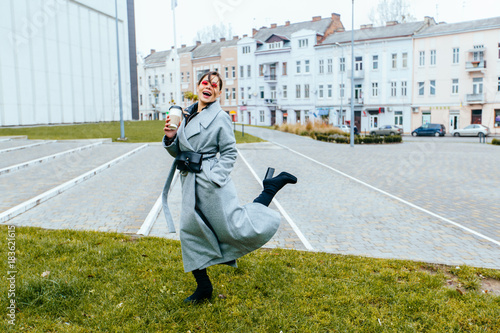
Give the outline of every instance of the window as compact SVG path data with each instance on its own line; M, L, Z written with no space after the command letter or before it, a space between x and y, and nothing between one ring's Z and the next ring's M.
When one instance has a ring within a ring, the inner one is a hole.
M233 66L232 69L232 78L236 78L236 69L235 68L237 67Z
M262 110L259 112L260 116L260 122L263 123L265 119L264 111Z
M232 99L236 100L236 88L232 88Z
M484 47L484 45L474 45L473 48L479 50L474 52L473 53L473 61L483 61L484 57L484 51L482 50Z
M173 93L170 93L170 101L174 101Z
M286 76L287 74L287 62L283 62L282 65L282 75Z
M425 51L420 51L419 54L419 66L424 66L425 64Z
M181 72L181 82L184 82L184 72Z
M498 59L500 59L500 43L498 43Z
M163 73L162 75L162 84L166 83L165 82L165 78Z
M397 54L395 53L393 54L392 55L392 69L397 69Z
M418 88L419 86L418 94L419 96L423 96L424 94L424 89L425 85L424 82L418 82Z
M275 100L276 98L276 86L271 86L270 89L270 98Z
M158 86L158 75L155 75L155 86Z
M378 55L373 55L372 58L372 68L373 70L377 70L378 68Z
M408 53L402 53L402 68L405 68L405 70L408 66Z
M284 85L282 86L283 90L282 89L283 94L282 95L283 99L287 99L287 85Z
M453 64L458 64L459 62L459 48L453 48Z
M243 78L244 76L244 66L240 66L240 78Z
M435 95L436 93L436 81L434 80L430 80L430 95Z
M344 97L345 87L345 85L344 84L340 84L339 87L339 95L342 99Z
M190 71L189 73L188 71L186 77L187 75L186 80L188 83L190 80Z
M304 98L309 98L309 93L310 89L309 88L309 84L305 84L304 87Z
M378 82L372 82L372 95L373 97L377 97L378 95Z
M170 78L170 83L173 83L173 75L171 72L169 76Z
M244 88L240 88L240 99L243 100L245 99L245 90Z
M407 96L407 81L402 81L401 84L401 96Z
M251 75L251 65L247 65L247 77L249 77L250 79Z
M250 46L243 46L242 48L242 52L243 54L247 54L250 53Z
M392 81L391 84L391 97L396 97L397 95L397 83L396 81Z
M226 100L230 98L230 93L228 88L226 88L225 91L225 96Z
M482 94L483 92L483 78L473 78L473 94Z
M500 127L500 111L499 109L495 109L495 120L494 127Z
M140 98L140 104L142 107L143 103L143 98L141 93Z
M403 125L403 112L401 111L395 111L395 125Z
M319 64L318 66L319 70L319 74L324 74L324 61L322 58L320 61L319 59Z
M259 66L259 76L264 76L264 66L265 65L261 64Z
M297 74L301 73L301 61L296 61L296 72Z
M296 85L296 98L300 98L301 96L301 89L300 85Z
M345 57L344 59L343 57L339 59L339 71L341 72L345 72L346 67L345 66Z
M333 93L332 90L333 86L334 85L331 84L327 85L327 97L331 98Z
M355 57L355 70L357 71L361 71L363 69L362 66L362 57Z
M309 62L310 64L309 60L305 60L305 73L309 73L310 71L310 67Z
M148 79L148 85L151 86L151 76L149 76Z
M319 98L323 98L324 97L324 93L323 88L324 90L324 85L319 85L318 94Z
M457 79L452 79L452 94L458 94L459 84L459 80Z
M248 100L249 99L251 99L252 98L251 87L247 87Z
M139 77L139 86L142 86L142 77Z
M333 71L333 59L327 59L327 71L328 73L332 73Z
M264 87L262 86L259 87L260 93L260 98L263 99L264 99Z
M278 49L282 47L282 43L280 40L279 42L275 42L271 43L268 44L268 49Z
M225 77L226 79L229 78L229 68L227 67L225 67Z
M436 50L431 50L430 53L430 65L436 65Z
M306 48L308 45L308 39L300 39L299 42L299 48Z
M163 103L166 103L166 98L165 93L162 93L162 99Z
M499 91L500 93L500 77L498 77L498 84L497 91Z

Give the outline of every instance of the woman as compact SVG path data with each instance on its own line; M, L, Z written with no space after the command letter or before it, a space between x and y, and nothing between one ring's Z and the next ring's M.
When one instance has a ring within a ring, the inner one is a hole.
M183 113L183 120L177 129L170 129L170 116L166 119L163 142L164 146L173 157L177 157L182 152L190 152L203 153L202 168L201 173L181 171L182 195L182 205L180 221L180 235L184 268L185 272L192 271L197 283L197 290L183 301L195 303L211 297L213 289L205 268L217 264L225 264L236 267L236 259L264 245L277 231L280 221L280 214L267 207L275 194L288 183L296 183L297 179L291 174L284 172L273 178L264 179L264 190L254 202L243 206L239 206L235 188L230 176L237 156L236 143L229 115L222 110L217 99L221 94L223 83L221 78L217 72L209 72L200 79L197 86L199 101L187 108ZM167 204L168 192L176 167L175 161L171 168L163 193L163 207L170 232L175 232L171 215Z

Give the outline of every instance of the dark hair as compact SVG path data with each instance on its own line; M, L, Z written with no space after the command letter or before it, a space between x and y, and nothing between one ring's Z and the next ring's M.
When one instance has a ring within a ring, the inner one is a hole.
M223 83L222 79L220 75L217 71L206 72L199 80L197 86L199 86L203 80L204 78L208 76L207 80L210 82L211 82L212 77L215 76L219 79L219 91L222 91Z

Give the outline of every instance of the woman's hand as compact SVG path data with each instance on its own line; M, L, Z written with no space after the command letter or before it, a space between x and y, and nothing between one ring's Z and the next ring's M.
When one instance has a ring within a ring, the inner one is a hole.
M164 132L166 137L169 139L171 139L175 137L177 132L177 129L173 129L169 128L170 122L170 118L168 114L166 118L165 126L163 129Z

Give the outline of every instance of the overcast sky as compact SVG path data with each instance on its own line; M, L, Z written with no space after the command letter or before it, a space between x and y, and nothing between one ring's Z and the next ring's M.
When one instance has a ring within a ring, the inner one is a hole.
M311 20L313 16L329 17L333 13L341 14L341 20L347 31L352 28L352 1L345 0L178 0L175 15L178 47L182 44L192 45L197 32L205 26L209 26L223 22L232 26L233 35L241 36L245 34L251 35L252 28L269 27L272 22L282 26L288 19L292 23ZM150 49L165 50L174 45L171 0L135 0L137 50L144 55L149 54ZM434 17L438 23L442 21L449 23L500 16L500 0L419 0L416 6L416 1L410 0L412 7L412 15L421 20L426 16ZM377 4L377 0L354 0L354 28L358 29L360 25L370 23L369 16L372 8Z

